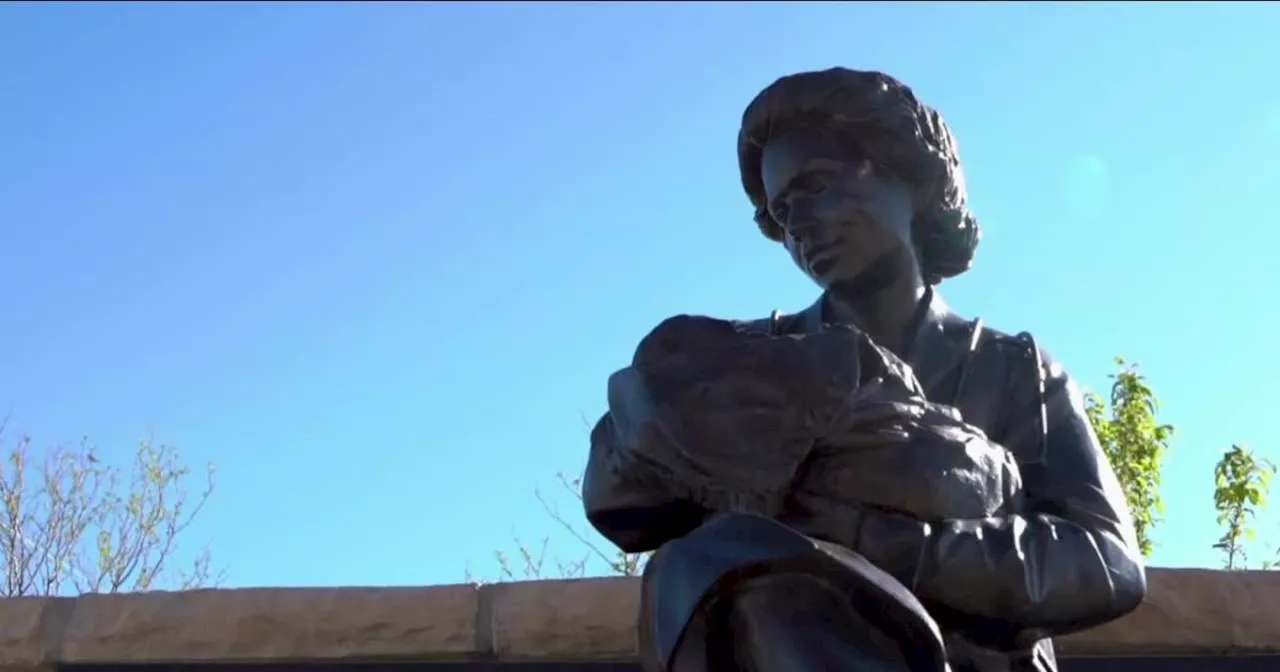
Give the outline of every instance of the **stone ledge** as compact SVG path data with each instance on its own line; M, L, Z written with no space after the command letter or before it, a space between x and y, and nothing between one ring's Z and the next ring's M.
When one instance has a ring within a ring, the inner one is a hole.
M631 578L600 578L499 584L390 588L240 589L83 596L79 598L12 598L0 600L0 671L32 670L58 663L235 662L352 660L533 661L625 660L634 655L639 582ZM1060 640L1063 655L1213 653L1252 653L1280 650L1280 572L1229 572L1189 569L1151 569L1149 599L1137 612L1113 624Z

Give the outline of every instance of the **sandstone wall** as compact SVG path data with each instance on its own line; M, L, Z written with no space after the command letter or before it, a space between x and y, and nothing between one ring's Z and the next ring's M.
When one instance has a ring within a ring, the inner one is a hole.
M634 579L603 578L578 580L396 588L237 589L84 596L77 598L0 598L0 672L49 669L52 663L294 661L357 659L548 661L627 659L634 654L638 582ZM1149 599L1137 612L1119 622L1060 641L1065 655L1203 653L1280 651L1280 572L1229 572L1189 569L1151 569Z

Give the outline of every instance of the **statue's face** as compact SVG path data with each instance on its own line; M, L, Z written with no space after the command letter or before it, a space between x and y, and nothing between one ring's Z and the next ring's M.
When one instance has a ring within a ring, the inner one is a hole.
M912 239L913 204L909 187L895 177L878 170L850 143L832 143L830 134L816 129L798 129L769 141L762 153L762 176L770 213L784 231L784 245L799 268L826 290L842 285L868 286L898 281L904 273L918 273Z

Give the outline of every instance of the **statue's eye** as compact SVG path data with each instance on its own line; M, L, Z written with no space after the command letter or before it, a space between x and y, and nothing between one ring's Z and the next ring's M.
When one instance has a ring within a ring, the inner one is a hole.
M789 216L791 209L789 203L783 198L775 200L770 206L769 210L775 221L779 223L784 223Z
M790 192L796 194L809 197L822 194L828 187L831 176L825 173L809 173L791 185Z

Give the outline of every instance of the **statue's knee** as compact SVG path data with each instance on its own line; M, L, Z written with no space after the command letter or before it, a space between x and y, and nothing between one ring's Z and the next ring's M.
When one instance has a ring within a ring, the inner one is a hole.
M812 541L782 524L756 515L730 512L714 515L697 529L660 547L645 566L643 582L645 594L663 595L663 600L653 600L652 605L660 611L675 607L670 617L687 618L693 605L699 603L711 591L733 591L741 580L753 575L773 573L770 567L815 550Z
M766 574L743 581L726 601L730 617L755 620L766 614L770 619L790 620L798 617L805 618L817 615L820 620L848 610L848 604L836 587L812 575L800 574Z

